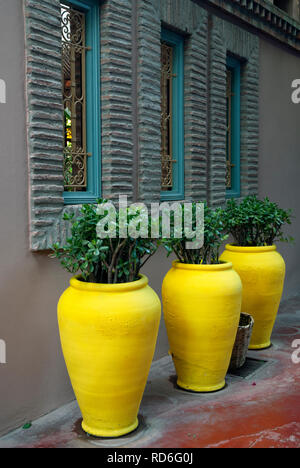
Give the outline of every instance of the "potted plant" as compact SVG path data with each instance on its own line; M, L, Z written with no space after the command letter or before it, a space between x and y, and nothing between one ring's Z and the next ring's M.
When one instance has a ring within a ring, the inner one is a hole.
M97 437L117 437L129 433L138 427L138 413L154 353L160 320L161 306L158 296L148 285L148 279L140 273L142 266L155 253L157 246L151 239L139 238L119 238L119 212L115 224L117 238L107 236L101 239L97 234L98 223L107 215L107 211L100 215L96 205L84 205L78 218L71 216L65 216L66 221L71 222L71 235L65 246L54 245L54 257L60 259L62 266L74 275L80 273L71 279L69 288L63 293L58 305L58 318L62 348L72 385L83 416L82 426L85 432Z
M220 208L214 211L205 205L204 212L204 245L199 249L187 249L187 238L178 239L172 235L170 239L164 239L163 242L169 254L174 253L178 260L174 262L172 267L165 277L162 288L164 315L167 329L171 353L177 373L177 385L184 389L196 392L212 392L222 389L225 385L225 377L227 373L237 332L241 310L242 292L241 280L229 261L219 262L219 249L224 240L222 216L223 212Z
M226 232L232 235L234 240L232 244L226 246L226 250L221 257L222 260L232 262L242 281L243 287L243 298L242 311L249 314L254 318L254 326L249 349L261 349L268 348L271 344L271 336L283 291L285 274L285 262L278 252L275 244L276 240L285 241L292 240L283 235L282 229L285 224L291 224L291 212L280 209L276 203L272 203L268 198L260 200L255 196L246 197L240 204L234 200L228 201L224 216L224 220Z

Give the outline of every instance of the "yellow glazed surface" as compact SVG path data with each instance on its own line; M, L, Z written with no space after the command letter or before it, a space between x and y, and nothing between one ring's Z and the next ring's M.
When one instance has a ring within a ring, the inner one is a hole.
M220 258L224 261L229 261L233 263L235 269L241 277L243 288L243 294L242 311L253 316L255 322L251 341L250 345L250 349L263 349L271 346L271 336L278 310L283 290L285 274L285 262L274 246L258 247L239 247L227 245L225 251Z
M148 285L148 279L142 275L141 280L131 283L110 285L85 283L73 278L68 289L63 294L58 305L58 317L62 347L71 382L83 416L82 428L91 435L102 437L118 437L133 431L138 425L138 413L154 353L161 314L161 305L158 296Z
M190 265L174 262L173 266L164 279L162 292L163 298L164 312L171 352L178 377L178 385L185 389L200 392L210 392L222 389L225 385L225 379L229 366L233 347L237 332L241 310L242 290L241 280L230 263L218 265Z

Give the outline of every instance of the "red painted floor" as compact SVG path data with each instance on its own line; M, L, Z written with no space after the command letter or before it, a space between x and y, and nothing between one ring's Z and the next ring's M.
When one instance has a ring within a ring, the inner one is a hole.
M226 389L218 393L203 395L188 393L176 388L175 382L176 378L171 358L167 357L155 363L152 367L147 387L141 408L141 424L139 430L129 436L115 440L95 439L84 434L80 427L81 417L76 402L72 403L34 422L31 428L27 430L20 429L0 439L0 447L55 448L99 448L104 447L143 448L183 448L206 447L229 448L300 448L300 364L292 363L293 343L295 339L300 340L300 298L290 300L282 305L273 337L273 347L267 350L249 353L249 357L268 362L255 373L245 378L228 375Z

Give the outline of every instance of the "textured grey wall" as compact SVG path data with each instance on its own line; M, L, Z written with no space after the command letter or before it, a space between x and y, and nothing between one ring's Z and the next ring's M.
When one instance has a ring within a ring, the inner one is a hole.
M295 294L300 294L300 271L299 267L300 251L299 233L300 229L300 115L300 104L296 105L291 102L291 84L294 79L300 78L300 56L292 54L272 43L262 40L260 51L260 151L259 174L259 190L260 196L268 196L285 208L292 208L295 216L292 227L287 230L296 240L295 246L278 244L278 248L287 261L287 279L284 293L285 297Z

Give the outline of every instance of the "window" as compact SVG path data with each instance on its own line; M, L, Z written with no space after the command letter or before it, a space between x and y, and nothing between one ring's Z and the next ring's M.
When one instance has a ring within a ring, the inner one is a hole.
M170 31L162 30L161 57L161 107L162 105L161 120L162 146L161 148L162 170L162 191L161 196L163 200L180 200L184 198L184 103L183 99L184 75L184 41L182 37Z
M99 45L100 41L99 24L99 6L96 0L74 0L61 3L62 54L63 106L64 136L64 198L66 204L72 204L88 202L95 202L100 195L101 184L100 179L100 75L99 68L100 58Z
M227 57L227 90L226 94L227 112L227 124L226 147L226 179L227 197L240 197L240 191L240 126L240 93L241 71L241 66L240 62L232 57Z

